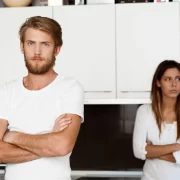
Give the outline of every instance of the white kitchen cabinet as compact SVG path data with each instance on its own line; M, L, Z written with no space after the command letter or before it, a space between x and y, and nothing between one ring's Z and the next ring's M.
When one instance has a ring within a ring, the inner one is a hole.
M115 76L115 9L115 5L89 5L85 6L73 6L53 7L53 18L59 22L62 26L63 40L64 44L63 45L60 53L57 58L55 67L56 71L65 75L74 77L84 86L85 94L85 99L92 98L107 99L116 97Z
M180 20L179 11L179 3L143 3L141 4L126 4L116 5L116 47L117 69L117 92L118 98L141 98L145 97L149 98L149 92L151 88L151 83L154 72L158 64L162 61L166 59L173 59L179 61L180 59L180 39L179 18Z
M27 73L24 61L24 57L20 50L20 42L18 32L21 25L26 19L27 18L31 16L38 16L36 15L52 17L52 8L50 7L25 7L23 8L0 8L0 39L1 43L0 44L0 84L3 84L4 82L19 78L27 74Z

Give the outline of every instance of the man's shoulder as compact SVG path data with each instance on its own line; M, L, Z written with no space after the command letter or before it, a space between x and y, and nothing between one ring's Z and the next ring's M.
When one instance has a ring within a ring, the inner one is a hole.
M1 87L5 87L10 88L15 87L13 86L18 84L19 86L20 82L20 79L12 79L14 80L10 80L2 84L1 83Z
M0 84L0 96L5 96L7 98L11 97L11 96L13 93L16 88L17 90L18 83L19 85L20 80L16 79L18 80L14 80L8 81L4 83Z
M15 80L11 80L4 83L0 84L0 90L1 94L3 92L10 94L8 93L13 92L13 90L17 88L20 84L20 79L13 79Z
M60 76L59 86L60 88L69 89L76 88L84 90L82 89L84 89L82 84L76 79L72 77L68 76Z

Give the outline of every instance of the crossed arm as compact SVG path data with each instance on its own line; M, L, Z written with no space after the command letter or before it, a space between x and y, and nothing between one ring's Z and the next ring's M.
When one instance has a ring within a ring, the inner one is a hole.
M143 106L139 108L137 112L136 118L133 135L133 148L135 157L136 157L143 160L147 159L156 158L167 161L172 162L176 162L176 160L173 154L175 152L179 151L180 149L180 144L177 143L164 145L154 145L150 142L147 142L147 136L148 128L150 128L149 121L153 119L148 119L149 112L146 106ZM157 128L155 127L154 127L155 129Z
M150 142L148 142L146 146L146 150L147 152L146 157L147 159L156 158L167 161L175 163L176 161L173 155L173 152L180 150L180 144L174 143L176 144L160 145L154 145Z
M167 161L175 163L176 161L175 156L174 158L173 153L180 150L180 144L177 143L164 145L154 145L150 142L148 142L144 141L144 143L142 142L140 143L145 144L144 149L145 147L145 152L143 152L139 149L135 147L137 142L134 142L133 143L134 149L134 153L137 158L141 159L151 159L156 158ZM139 154L144 154L144 157L142 158L142 155ZM134 140L135 141L135 137Z
M1 118L0 123L0 162L7 163L18 163L25 162L33 160L40 158L39 157L32 153L22 149L14 145L10 144L7 143L2 141L5 131L6 133L8 123L7 122L6 120L2 120Z
M3 120L0 120L0 130L1 135L0 148L0 162L9 163L18 163L25 162L37 159L41 157L45 157L62 156L67 154L72 151L80 128L81 119L78 115L70 114L66 114L65 118L60 117L56 120L52 133L45 134L39 135L33 135L17 132L10 132L4 133L7 129L7 121ZM2 123L3 126L1 126Z

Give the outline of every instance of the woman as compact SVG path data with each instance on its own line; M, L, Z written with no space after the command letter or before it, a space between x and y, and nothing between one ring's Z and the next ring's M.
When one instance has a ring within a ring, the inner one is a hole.
M152 83L151 96L152 104L148 104L140 106L137 112L136 117L133 135L133 148L135 157L144 160L146 160L143 169L142 180L180 180L180 115L180 63L172 60L165 60L159 64L154 75Z

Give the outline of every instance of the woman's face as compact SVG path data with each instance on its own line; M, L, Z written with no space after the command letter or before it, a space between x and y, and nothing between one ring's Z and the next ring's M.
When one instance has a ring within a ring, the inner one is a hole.
M171 69L167 69L163 75L160 81L158 79L157 84L157 86L161 88L163 97L173 98L177 98L177 97L180 93L180 71L176 68L169 68Z

